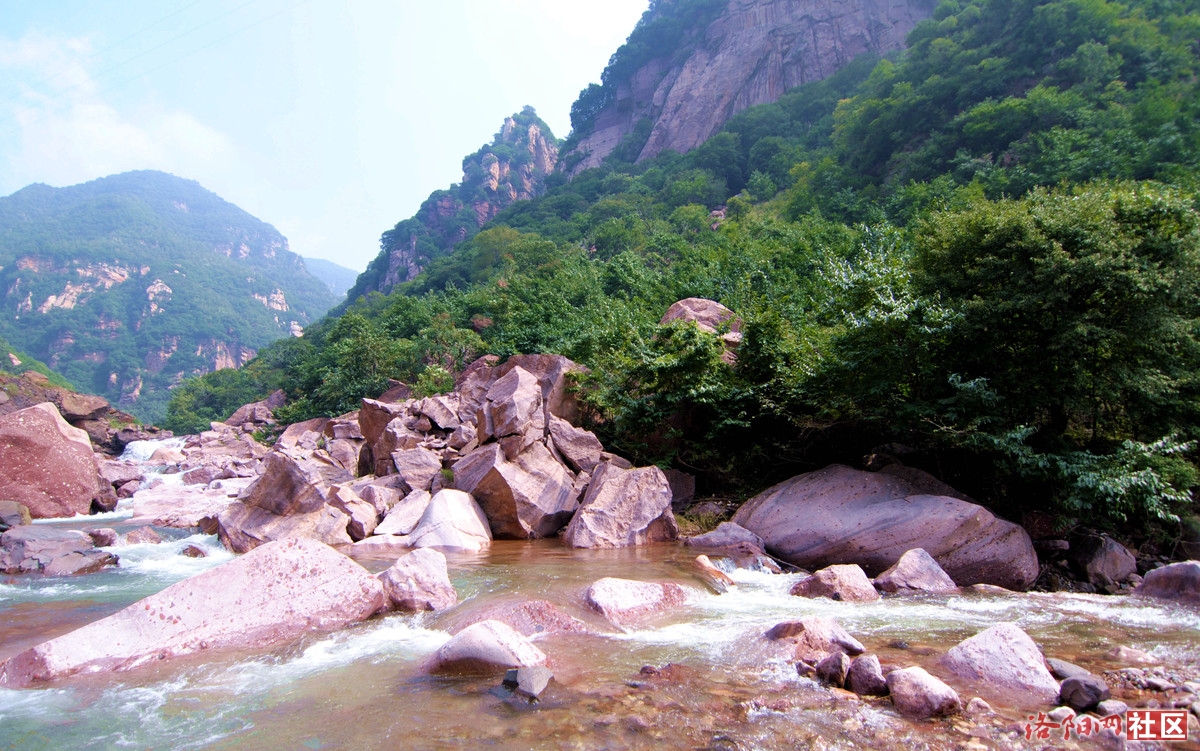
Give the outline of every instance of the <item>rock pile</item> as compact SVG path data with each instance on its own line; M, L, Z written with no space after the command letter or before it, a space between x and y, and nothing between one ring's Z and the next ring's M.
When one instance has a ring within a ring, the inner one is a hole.
M249 429L270 420L269 402L246 406L235 413L236 426L213 425L179 465L186 478L201 467L220 468L225 475L260 475L217 517L221 539L232 551L243 552L271 540L300 537L375 551L393 546L479 550L493 539L537 539L561 534L573 547L621 547L676 539L678 534L671 508L672 493L664 473L656 467L636 469L605 451L595 435L572 424L580 414L566 379L580 367L558 355L515 356L502 364L489 355L468 367L452 393L399 401L364 399L360 410L334 419L290 425L270 452L248 441Z

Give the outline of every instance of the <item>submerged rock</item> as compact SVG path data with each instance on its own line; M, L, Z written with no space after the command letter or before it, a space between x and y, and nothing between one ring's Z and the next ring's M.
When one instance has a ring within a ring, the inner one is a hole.
M379 611L384 603L383 585L358 564L325 545L310 540L294 539L266 544L227 563L169 587L114 614L25 651L0 664L0 685L19 688L80 673L124 671L155 662L214 649L259 649L287 641L314 630L328 631L360 621Z
M795 644L794 657L815 664L833 652L840 652L852 656L861 655L865 650L864 646L844 629L836 620L826 617L809 616L798 621L779 623L764 634L766 638L773 641L784 640Z

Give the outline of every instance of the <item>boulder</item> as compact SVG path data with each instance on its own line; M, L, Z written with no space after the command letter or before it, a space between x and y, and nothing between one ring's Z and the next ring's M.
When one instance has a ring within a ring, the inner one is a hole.
M594 582L585 593L585 603L603 616L615 626L622 627L641 618L682 604L686 599L683 588L677 584L634 581L608 577Z
M832 653L839 652L852 656L861 655L865 650L864 646L847 632L834 618L811 616L797 621L783 622L773 627L764 634L766 638L773 641L785 640L795 645L794 657L814 664Z
M890 474L864 472L837 464L778 484L745 503L731 520L762 537L771 553L797 566L812 569L840 563L857 563L871 575L878 575L898 561L904 552L919 547L929 552L951 579L963 587L982 582L1016 590L1026 590L1040 574L1037 557L1028 534L1019 526L999 519L981 507L956 498L915 493L916 483Z
M347 532L352 540L357 541L364 539L374 533L379 519L376 507L362 498L347 484L333 486L329 491L329 504L345 513L349 519L347 525Z
M321 435L328 418L314 418L309 420L289 425L278 438L275 443L276 448L285 449L291 449L302 447L312 450L317 447L317 442Z
M432 495L426 490L416 490L411 492L391 507L382 521L375 527L374 534L379 535L408 535L415 529L429 504Z
M11 528L0 535L0 572L7 574L39 573L52 576L92 573L108 566L117 565L117 557L108 552L97 549L91 536L78 530L59 529L52 526L21 525Z
M879 590L887 593L912 592L947 593L956 591L957 587L953 580L943 571L934 558L920 548L906 551L897 563L875 579L874 584Z
M600 461L604 448L594 433L574 426L561 418L551 415L549 419L549 432L555 448L575 472L593 472Z
M472 494L487 516L493 534L496 538L527 539L547 537L555 534L570 521L578 506L574 489L574 478L568 470L556 461L544 444L536 443L512 461L507 461L499 444L492 443L479 448L456 462L452 468L456 488Z
M163 542L162 536L150 526L145 526L134 529L128 532L124 537L124 541L126 545L146 544L159 544Z
M492 540L486 517L480 507L468 493L456 490L444 489L433 495L415 528L405 539L410 548L431 547L472 552L477 552L489 546Z
M1076 575L1095 586L1103 586L1122 583L1132 575L1138 573L1136 557L1123 545L1107 535L1088 534L1076 536L1070 540L1070 544L1068 558Z
M961 712L961 702L957 693L949 686L920 667L916 666L890 672L885 680L894 705L901 714L913 719L923 719L954 714Z
M114 488L118 488L130 482L143 480L142 468L136 464L126 461L102 459L97 461L98 470L100 478Z
M408 612L435 611L451 607L458 602L457 594L449 578L446 559L442 553L430 548L414 550L398 560L388 569L379 575L385 591L395 609Z
M882 696L888 694L888 687L878 657L874 655L861 655L853 660L848 670L845 683L846 688L861 696Z
M232 649L261 649L289 641L310 632L338 629L365 619L380 610L384 602L383 585L358 564L323 544L307 540L295 539L267 544L224 564L177 583L114 614L25 651L0 664L0 686L23 687L74 674L125 671L164 660L209 651Z
M715 566L707 555L698 555L693 563L693 569L704 582L708 586L718 594L723 594L736 585L735 581L727 574Z
M736 551L740 553L751 551L758 555L765 551L765 544L761 537L733 522L722 522L717 528L707 533L689 538L685 538L684 543L689 546L718 550L727 549Z
M1110 661L1130 665L1160 665L1163 661L1150 653L1143 650L1122 645L1112 648L1105 653L1105 658Z
M662 471L656 467L625 470L606 461L598 466L579 508L564 532L563 539L568 546L579 548L612 548L675 540L679 536L670 504L671 496L669 485Z
M359 423L361 434L368 445L373 445L379 440L387 426L395 419L402 416L407 412L405 403L388 403L371 399L363 399L359 413Z
M232 426L241 426L246 424L257 425L275 424L273 410L286 404L286 394L281 390L277 390L265 399L257 402L247 404L240 407L224 422Z
M1079 712L1087 711L1094 708L1101 702L1111 697L1110 689L1101 677L1090 675L1070 677L1064 680L1060 687L1059 702Z
M268 542L301 538L331 545L350 545L352 541L347 531L349 518L343 511L327 504L313 511L281 516L239 501L229 504L219 515L217 521L217 532L223 545L233 553L246 553Z
M198 486L187 486L163 484L155 487L140 489L133 494L132 501L134 516L129 523L176 528L200 527L208 533L215 531L217 517L236 500L224 489L209 489Z
M675 320L692 321L703 331L710 333L717 333L719 329L726 328L732 331L741 331L741 322L730 309L715 301L703 298L686 298L672 304L659 322L659 325L665 325Z
M1046 667L1044 659L1036 644L1015 624L1003 622L961 642L949 650L943 659L943 664L955 675L1035 704L1047 704L1057 701L1060 687Z
M73 423L83 421L99 419L110 411L110 404L102 397L67 391L63 391L57 402L58 410L65 420Z
M240 499L246 506L256 508L278 516L309 513L319 510L328 501L328 488L325 475L317 464L310 460L300 461L283 452L271 452L263 461L263 471L259 479L242 494Z
M531 429L536 431L545 429L545 417L542 405L542 391L537 377L520 367L515 367L490 386L486 394L487 402L484 412L484 419L479 420L478 428L484 428L483 433L496 438L524 434Z
M546 689L553 677L552 672L544 664L507 670L503 684L517 695L530 700L537 700Z
M559 417L573 424L577 423L580 415L577 399L570 386L571 373L580 373L586 369L562 355L534 354L512 356L504 363L495 368L496 377L503 377L512 369L519 367L535 377L542 392L542 402L547 418L551 415Z
M31 524L32 518L30 511L26 505L13 501L0 501L0 532L4 532L11 528Z
M99 528L95 529L87 529L83 530L92 540L96 547L111 547L116 545L119 539L118 533L113 528Z
M1200 605L1200 562L1195 560L1170 564L1147 572L1143 581L1134 592L1134 596L1155 598Z
M545 664L546 655L523 636L504 623L489 620L474 624L455 634L449 641L442 645L426 664L426 671L433 673L467 673L471 674L501 672L514 668L528 667Z
M442 471L442 461L439 455L427 448L420 447L402 449L392 452L390 456L395 467L395 471L404 481L411 490L430 490L434 480Z
M867 602L879 599L879 595L861 568L854 564L829 566L816 572L811 576L796 583L791 590L791 594L810 598L825 597L835 600L850 602Z
M845 684L851 664L850 658L842 652L834 652L816 664L816 679L825 684L837 688L842 688Z
M1049 670L1054 678L1061 681L1073 677L1081 677L1091 675L1090 671L1066 661L1054 658L1047 658L1046 663Z
M458 413L461 403L459 395L455 393L429 396L416 403L413 408L420 414L424 415L435 425L439 428L446 431L452 431L458 428L462 423Z
M46 402L0 416L0 498L25 504L34 519L65 517L89 513L93 499L99 495L101 485L91 442L86 432L68 424L52 403Z

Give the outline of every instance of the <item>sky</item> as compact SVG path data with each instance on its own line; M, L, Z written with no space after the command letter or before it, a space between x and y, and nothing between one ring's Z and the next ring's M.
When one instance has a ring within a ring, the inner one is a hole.
M648 6L648 0L93 0L0 0L0 196L36 182L63 187L134 169L157 169L193 180L282 231L294 252L361 270L378 254L380 234L415 213L428 194L461 180L461 159L492 139L506 117L530 104L560 139L569 133L569 110L579 91L595 80Z

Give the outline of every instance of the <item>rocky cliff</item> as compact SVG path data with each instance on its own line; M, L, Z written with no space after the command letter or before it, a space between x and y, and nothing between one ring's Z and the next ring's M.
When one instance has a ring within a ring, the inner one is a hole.
M279 232L193 182L158 172L132 172L65 188L33 185L0 200L0 334L19 350L45 363L81 390L101 395L145 421L162 419L170 388L187 376L241 366L272 340L298 334L336 301L326 287L310 274Z
M649 9L627 42L612 58L599 84L584 91L572 112L573 135L564 146L562 165L570 175L598 165L620 145L623 153L638 160L651 158L669 149L684 153L702 144L734 115L754 105L775 101L789 88L828 77L863 52L881 55L901 48L910 29L933 12L934 0L660 0Z
M414 217L400 222L381 237L381 253L371 263L348 294L349 301L372 291L386 291L415 277L430 260L449 253L457 245L477 233L481 227L503 209L516 201L534 198L544 192L544 180L555 168L558 158L558 141L532 108L528 107L507 119L491 143L463 160L463 182L431 194Z

